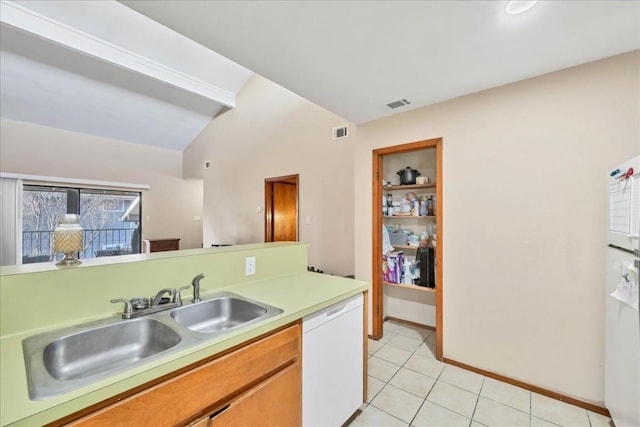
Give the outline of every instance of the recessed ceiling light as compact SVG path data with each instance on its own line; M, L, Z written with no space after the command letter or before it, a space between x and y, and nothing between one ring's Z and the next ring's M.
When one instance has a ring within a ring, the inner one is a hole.
M523 13L530 9L536 4L538 0L512 0L508 2L505 10L509 14L513 15Z

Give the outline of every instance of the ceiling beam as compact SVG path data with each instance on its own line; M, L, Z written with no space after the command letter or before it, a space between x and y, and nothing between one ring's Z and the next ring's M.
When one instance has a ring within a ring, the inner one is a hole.
M220 87L193 77L117 45L41 14L12 1L1 1L0 6L0 20L3 24L51 41L67 48L146 76L167 84L198 95L230 108L235 107L235 93Z

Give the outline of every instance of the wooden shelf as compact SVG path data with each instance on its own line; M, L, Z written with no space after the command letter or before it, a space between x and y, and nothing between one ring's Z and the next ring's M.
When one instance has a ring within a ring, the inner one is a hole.
M395 248L393 249L400 250L398 249L405 250L417 250L419 246L403 245L391 245Z
M422 216L402 215L396 215L392 216L385 216L382 218L387 219L412 219L416 220L425 219L434 219L437 217L435 216Z
M423 184L405 185L399 185L383 186L383 190L395 191L398 190L424 189L431 189L429 188L435 189L436 187L436 183L431 183L427 184Z
M392 286L410 289L411 289L424 292L436 293L436 289L435 288L431 288L415 285L406 284L392 283L383 281L383 284L387 285Z

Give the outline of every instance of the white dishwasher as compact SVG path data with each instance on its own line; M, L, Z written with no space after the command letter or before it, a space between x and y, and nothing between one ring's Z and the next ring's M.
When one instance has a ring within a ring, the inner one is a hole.
M350 298L304 318L303 323L302 352L302 381L303 385L302 402L302 427L339 427L356 412L363 402L363 293Z

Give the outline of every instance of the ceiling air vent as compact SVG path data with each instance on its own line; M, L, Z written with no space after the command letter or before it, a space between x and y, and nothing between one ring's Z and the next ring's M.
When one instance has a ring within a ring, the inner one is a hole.
M395 101L387 104L388 107L392 109L393 109L407 105L411 103L406 99L400 99L402 100Z
M342 126L333 128L332 131L333 136L332 139L335 140L346 138L348 137L348 128L347 124Z

